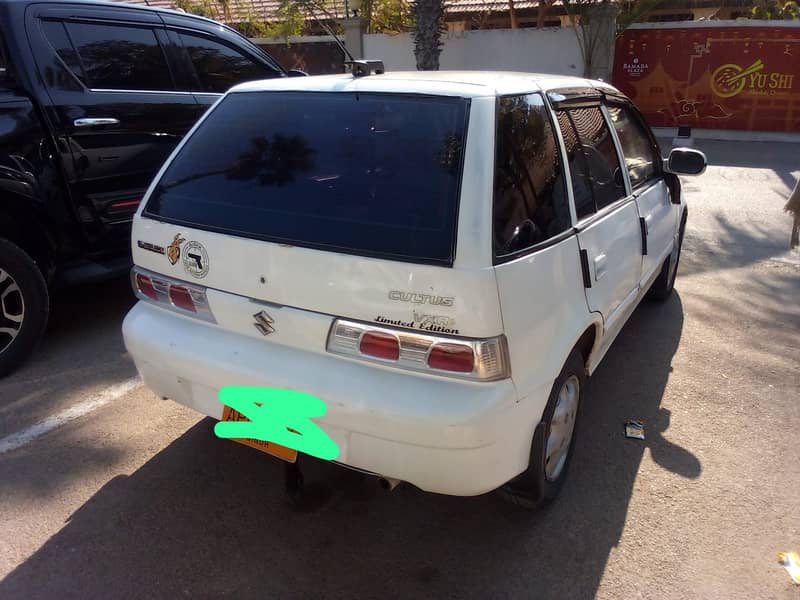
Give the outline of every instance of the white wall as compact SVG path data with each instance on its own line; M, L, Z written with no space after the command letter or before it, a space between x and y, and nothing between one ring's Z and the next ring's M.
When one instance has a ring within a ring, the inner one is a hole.
M583 76L583 65L576 35L571 27L564 28L484 30L457 32L450 32L443 35L444 46L440 59L440 69L445 70L497 70L552 73ZM413 51L413 39L409 33L396 35L370 34L364 35L364 57L383 61L387 70L416 70L416 63Z

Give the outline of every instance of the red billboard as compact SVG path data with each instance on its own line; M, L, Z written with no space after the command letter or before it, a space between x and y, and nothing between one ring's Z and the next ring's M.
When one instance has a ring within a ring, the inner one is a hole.
M693 27L689 25L633 28L626 30L617 41L614 61L613 84L635 101L652 127L674 127L685 125L699 128L791 132L800 132L800 26L771 26L766 24L757 26L734 25Z

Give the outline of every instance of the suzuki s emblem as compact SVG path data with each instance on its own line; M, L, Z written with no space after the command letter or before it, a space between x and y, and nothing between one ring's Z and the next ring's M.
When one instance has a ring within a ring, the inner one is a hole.
M255 321L254 325L261 334L265 336L272 333L276 330L273 326L274 321L270 315L263 310L253 315Z

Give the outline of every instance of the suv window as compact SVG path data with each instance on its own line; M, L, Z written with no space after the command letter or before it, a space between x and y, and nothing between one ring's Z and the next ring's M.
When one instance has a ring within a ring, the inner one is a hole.
M189 139L160 179L144 212L165 221L253 238L355 254L450 265L453 258L468 101L460 98L412 96L365 93L246 92L227 95Z
M47 39L62 61L75 77L86 85L86 81L78 57L65 29L64 22L46 20L41 22L42 29ZM45 77L49 84L53 84L55 75L45 69ZM63 84L67 84L66 80L71 79L65 72L63 77L59 78L59 83ZM78 82L74 82L75 87L79 86Z
M280 73L260 63L228 46L203 37L183 33L179 33L181 41L187 51L196 71L201 87L198 91L203 91L217 93L223 93L235 85L243 82L261 79L277 77Z
M608 110L613 124L618 135L633 189L645 184L658 176L659 172L657 167L660 156L656 153L652 140L640 119L627 107L620 106L609 106Z
M578 219L588 216L627 195L615 144L599 106L564 109L558 112L558 118L568 155L577 215Z
M164 53L151 28L68 22L66 27L78 56L83 72L76 72L88 87L98 89L135 90L173 90L174 87ZM60 56L75 73L76 60L68 54L72 46L56 45L57 40L50 38Z
M499 100L497 121L493 219L495 256L511 254L540 243L568 229L571 221L562 172L559 149L543 98L538 93L524 96L503 97Z

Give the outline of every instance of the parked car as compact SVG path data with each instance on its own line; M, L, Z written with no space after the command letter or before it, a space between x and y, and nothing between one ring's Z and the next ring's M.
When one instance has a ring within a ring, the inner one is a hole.
M694 149L674 149L665 163L653 134L631 102L610 85L576 78L519 74L437 72L330 76L257 82L236 86L203 118L162 168L133 220L134 289L140 300L124 319L124 341L145 383L157 393L219 420L224 416L218 393L225 386L259 386L303 391L325 401L327 412L315 421L339 447L338 463L442 494L475 495L497 489L523 506L534 507L554 497L563 483L572 450L575 425L586 382L641 299L666 299L673 289L688 212L675 173L700 174L706 158Z
M286 72L258 47L230 29L212 21L175 12L99 2L37 2L26 0L0 0L0 296L0 376L8 373L31 353L44 332L48 311L48 288L127 271L130 267L130 221L152 177L182 137L213 102L232 85L250 80L286 76Z

